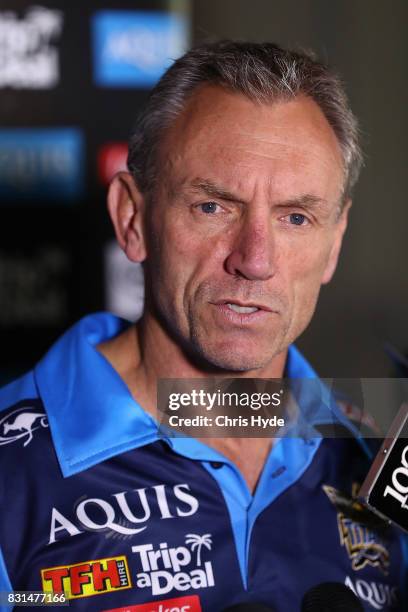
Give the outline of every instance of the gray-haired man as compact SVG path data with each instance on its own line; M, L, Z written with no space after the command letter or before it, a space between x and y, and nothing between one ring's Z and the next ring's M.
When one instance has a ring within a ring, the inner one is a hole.
M1 521L4 585L19 590L66 590L75 610L220 610L236 602L261 602L282 611L298 610L303 593L318 583L333 581L345 584L357 593L367 609L391 610L401 606L402 545L397 532L373 521L351 498L367 471L370 462L368 444L354 438L355 429L334 404L317 406L313 398L298 397L303 419L315 428L316 437L252 438L192 438L167 436L157 428L156 395L158 379L224 377L247 378L316 377L312 369L292 344L311 320L321 285L330 281L335 271L355 183L361 163L356 124L337 77L308 55L289 52L271 44L223 42L194 48L172 66L157 85L130 141L129 172L116 176L109 191L109 209L119 244L131 261L144 263L147 297L142 318L133 326L106 314L85 318L58 342L32 372L0 393L1 422L10 427L25 413L40 415L30 426L31 443L23 445L27 432L8 428L2 461L6 490L14 493ZM344 432L338 439L322 439L317 429L329 421ZM44 410L51 428L44 427Z

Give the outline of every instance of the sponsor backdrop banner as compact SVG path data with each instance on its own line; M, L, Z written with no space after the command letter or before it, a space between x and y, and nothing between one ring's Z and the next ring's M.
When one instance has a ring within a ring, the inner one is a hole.
M17 203L21 199L33 203L37 200L51 200L56 203L61 203L78 200L83 194L84 140L82 131L75 128L42 129L38 128L13 128L0 130L0 197Z
M134 120L163 72L189 45L188 0L177 2L177 10L172 10L174 3L164 0L113 1L89 0L77 4L64 0L47 0L36 2L25 0L0 0L0 201L2 220L0 229L0 385L31 366L63 330L85 313L109 307L122 316L137 318L143 303L143 277L140 268L130 269L126 258L116 251L105 205L107 185L116 172L126 168L127 140Z
M95 12L92 22L92 34L94 73L94 80L99 86L128 87L150 87L154 85L163 73L171 64L173 59L183 54L184 44L185 21L182 16L164 12L130 11L107 10Z

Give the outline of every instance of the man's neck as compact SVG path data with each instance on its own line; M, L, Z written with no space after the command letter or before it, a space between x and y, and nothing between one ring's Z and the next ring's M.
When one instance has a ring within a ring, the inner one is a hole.
M218 378L282 378L287 352L279 353L265 368L243 372L236 372L217 370L212 374L210 370L202 368L187 357L181 348L165 331L155 319L145 317L137 324L132 326L118 336L100 344L97 348L111 364L124 381L135 400L154 417L157 418L157 380L167 378L205 378L211 375ZM271 438L204 438L203 442L217 450L237 465L252 492L255 488L271 445Z

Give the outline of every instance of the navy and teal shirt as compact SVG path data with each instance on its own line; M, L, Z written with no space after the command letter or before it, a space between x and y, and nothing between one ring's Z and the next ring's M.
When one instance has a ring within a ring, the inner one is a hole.
M308 397L299 402L303 420L314 425L314 436L283 437L273 445L253 496L236 466L217 451L193 438L165 436L151 416L134 400L123 381L95 346L121 332L130 324L107 313L88 316L63 335L32 371L0 391L0 591L65 591L73 611L164 612L220 611L238 602L260 602L280 612L298 612L303 594L315 585L332 580L352 587L367 611L406 610L403 599L407 576L406 545L399 531L380 522L351 499L367 473L372 459L369 446L333 401L316 406ZM288 378L318 378L294 346L289 349L286 372ZM321 431L334 425L341 435L325 439Z

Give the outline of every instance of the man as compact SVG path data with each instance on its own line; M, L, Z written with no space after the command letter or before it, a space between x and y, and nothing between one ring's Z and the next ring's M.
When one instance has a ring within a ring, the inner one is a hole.
M370 466L367 445L354 437L355 429L332 402L328 407L302 395L298 398L303 419L315 428L313 436L285 437L273 443L270 438L192 438L167 435L157 427L156 391L158 379L224 377L247 378L316 377L312 369L292 345L311 320L321 285L329 282L335 270L361 160L356 125L337 77L309 56L285 51L273 45L225 42L194 48L171 67L158 84L130 142L129 173L120 173L111 184L108 203L118 242L131 261L144 263L147 303L141 320L133 326L108 315L89 316L63 336L31 373L4 389L0 397L4 506L1 527L3 590L66 591L74 610L221 610L237 602L259 602L279 610L299 610L303 594L317 584L332 581L344 583L357 593L367 609L392 610L402 606L400 589L404 564L401 540L395 530L374 523L351 498ZM339 439L323 439L317 430L329 422L343 432Z

